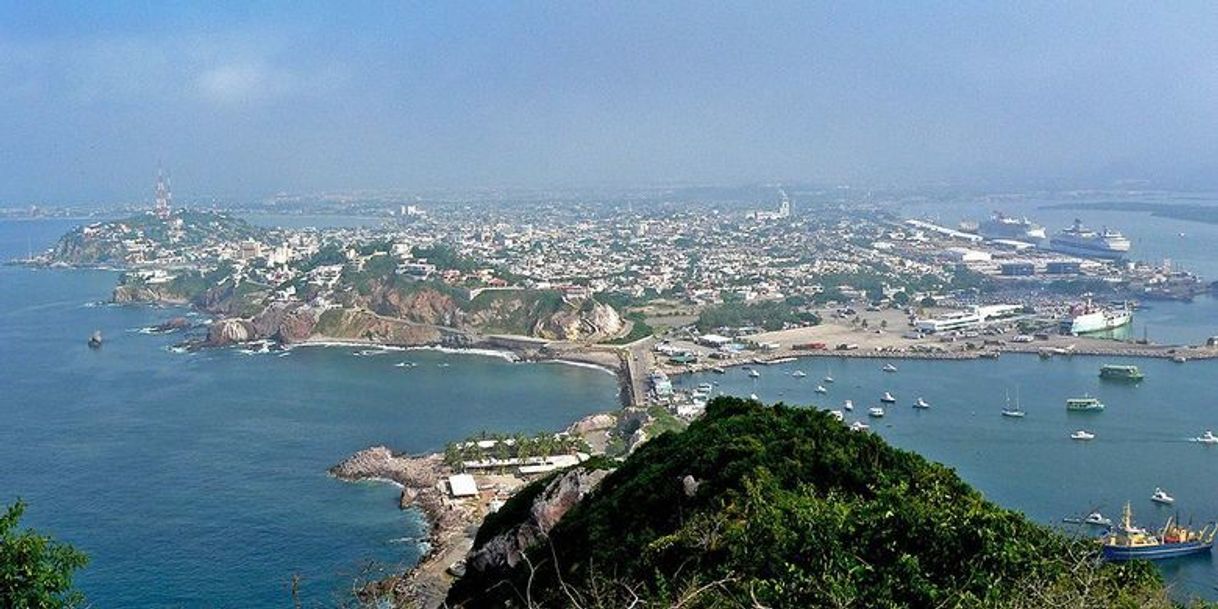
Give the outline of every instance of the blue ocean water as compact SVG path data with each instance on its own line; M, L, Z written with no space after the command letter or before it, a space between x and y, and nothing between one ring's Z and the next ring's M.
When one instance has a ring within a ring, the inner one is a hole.
M77 578L95 608L289 606L289 580L299 574L305 603L314 607L338 596L370 560L386 566L408 565L417 559L423 527L416 513L396 509L397 489L381 483L344 483L327 476L324 470L352 452L380 442L405 451L428 451L481 430L530 432L561 428L582 414L617 407L617 379L606 372L557 364L515 364L492 357L413 351L359 357L352 348L301 347L282 357L272 354L248 355L232 348L184 355L168 349L180 336L142 334L137 331L186 311L138 306L102 306L117 278L113 272L0 268L0 505L21 497L29 503L26 523L85 550L92 562ZM12 222L0 222L0 258L8 259L45 246L74 223L63 221ZM94 330L102 331L106 344L95 352L84 344ZM418 363L413 369L393 366L405 359Z
M391 565L415 561L421 525L415 514L396 510L397 490L380 484L345 484L327 477L323 470L354 450L379 442L410 451L428 450L482 429L531 431L556 428L583 414L616 405L616 380L603 372L558 365L513 364L492 358L415 351L358 357L351 348L299 348L284 357L227 350L182 355L166 350L177 338L136 332L182 310L92 305L107 298L116 276L100 271L42 271L0 266L0 504L21 496L31 503L28 523L87 550L93 561L78 580L96 607L242 607L287 605L291 575L300 574L306 601L317 605L339 593L368 559ZM882 374L877 360L810 360L766 368L755 382L737 371L677 378L678 386L717 381L724 392L803 404L836 405L853 398L859 416L887 390L900 400L873 429L893 443L949 465L994 500L1049 524L1097 506L1112 517L1128 499L1142 522L1156 525L1170 513L1146 500L1157 485L1175 494L1181 516L1198 522L1218 517L1218 449L1187 441L1217 424L1211 380L1218 362L1140 361L1149 378L1139 387L1101 383L1095 374L1103 358L1040 359L1006 355L998 361L898 361L899 373ZM1157 341L1169 333L1189 343L1218 332L1216 300L1152 304L1137 316ZM44 247L75 223L68 221L0 222L0 259ZM1212 594L1218 570L1209 556L1165 563L1164 571L1184 594ZM1062 400L1089 391L1110 405L1101 415L1067 415ZM1018 422L999 417L1005 394L1017 391L1029 416ZM837 379L826 398L810 391L829 368ZM89 351L83 341L97 328L107 337L101 351ZM1099 435L1089 445L1072 442L1066 436L1079 427ZM930 411L916 412L908 405L919 395L934 403ZM406 359L420 364L409 370L392 365ZM801 381L789 375L798 367L810 375Z
M1126 500L1131 502L1136 519L1144 525L1160 526L1171 513L1197 525L1218 519L1218 447L1190 441L1210 428L1218 432L1218 411L1214 407L1213 380L1218 373L1218 360L1192 361L1183 365L1160 359L1131 360L1080 356L1042 360L1034 355L1005 354L999 359L951 361L814 358L760 368L761 377L751 380L742 369L729 369L725 375L708 372L678 377L673 385L689 390L701 383L716 383L717 392L740 396L755 395L763 401L840 409L847 398L855 404L846 421L867 420L874 431L893 444L955 468L962 477L998 504L1021 511L1045 525L1061 526L1061 518L1097 509L1116 520ZM1182 595L1215 596L1218 567L1210 555L1159 563ZM1098 379L1098 368L1105 363L1136 363L1146 373L1146 381L1135 385ZM1102 413L1067 413L1064 399L1090 394L1108 405ZM1178 500L1174 509L1160 506L1148 500L1156 487L1167 489ZM1012 419L1000 415L1008 397L1028 412L1025 419ZM1091 442L1071 441L1069 434L1082 428L1097 435ZM887 414L881 419L869 418L867 408L883 405ZM898 400L895 404L880 404L880 398L887 390ZM911 407L920 396L932 405L925 411ZM883 372L880 367L891 361L899 370L894 373ZM825 396L814 392L818 383L829 389ZM792 377L794 370L805 370L806 378ZM826 374L835 378L835 383L821 383Z

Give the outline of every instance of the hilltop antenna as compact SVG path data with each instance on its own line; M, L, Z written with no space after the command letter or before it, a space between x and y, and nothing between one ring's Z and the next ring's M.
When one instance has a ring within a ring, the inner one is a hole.
M163 220L168 220L171 214L171 203L172 197L168 178L158 162L157 180L155 190L155 203L154 212L159 219Z

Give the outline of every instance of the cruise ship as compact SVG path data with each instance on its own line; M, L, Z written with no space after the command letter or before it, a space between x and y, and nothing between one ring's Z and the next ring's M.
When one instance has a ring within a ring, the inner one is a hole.
M1076 335L1115 329L1131 323L1133 315L1129 308L1109 309L1098 307L1089 301L1072 307L1070 311L1060 322L1059 330L1061 334Z
M1025 218L1015 218L1007 216L1000 212L994 212L990 219L978 225L977 231L981 236L992 239L1001 239L1024 240L1038 242L1046 238L1046 233L1044 227L1038 225Z
M1117 231L1106 228L1098 232L1083 226L1080 220L1076 219L1071 227L1064 229L1049 240L1050 249L1064 253L1085 257L1114 259L1123 257L1130 249L1130 240Z

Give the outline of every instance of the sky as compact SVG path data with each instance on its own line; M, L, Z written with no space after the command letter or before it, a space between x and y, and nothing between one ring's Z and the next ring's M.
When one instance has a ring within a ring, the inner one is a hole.
M1218 3L1030 2L492 2L35 2L0 0L0 206L38 203L83 204L150 199L158 162L171 171L177 196L253 200L279 192L694 183L705 184L786 181L862 184L1035 184L1046 179L1086 186L1139 178L1163 188L1218 187Z

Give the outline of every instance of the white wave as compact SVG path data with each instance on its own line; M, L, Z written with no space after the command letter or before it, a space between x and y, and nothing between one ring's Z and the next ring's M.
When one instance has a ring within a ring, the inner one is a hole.
M598 364L587 362L557 359L553 359L551 360L544 360L540 363L555 364L559 364L582 368L591 369L602 371L611 375L617 376L617 372L611 368Z
M405 348L408 350L431 351L449 354L475 355L500 358L510 362L515 362L519 361L519 357L514 353L510 351L502 350L475 348L457 348L438 346L418 346Z

